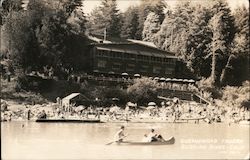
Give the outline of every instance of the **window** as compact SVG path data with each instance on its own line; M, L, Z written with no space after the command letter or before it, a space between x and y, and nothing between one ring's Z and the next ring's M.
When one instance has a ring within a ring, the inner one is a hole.
M154 62L155 61L155 57L151 57L151 61Z
M127 64L126 71L134 71L135 69L135 64Z
M118 58L122 58L122 53L118 52L116 52L116 57Z
M105 68L107 63L107 61L102 60L98 60L97 65L97 67L101 68Z
M157 66L154 66L153 69L153 73L159 74L161 71L161 67Z
M121 64L122 63L118 63L117 62L113 63L112 69L115 70L120 70Z
M145 65L142 65L140 71L141 72L142 72L146 73L148 70L149 66Z
M159 57L157 57L157 62L161 62L163 60Z
M172 74L174 69L172 68L166 68L165 70L165 74L170 75Z
M133 60L137 59L136 58L136 55L130 54L128 54L128 59Z
M143 61L143 56L142 55L138 55L137 57L139 61Z
M143 56L144 61L148 61L149 59L149 57L147 56Z
M126 52L124 55L125 60L126 59L130 57L129 56Z

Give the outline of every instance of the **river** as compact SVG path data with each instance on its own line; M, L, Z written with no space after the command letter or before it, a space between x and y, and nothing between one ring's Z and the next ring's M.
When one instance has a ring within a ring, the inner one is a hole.
M24 159L84 159L239 159L246 158L249 153L249 125L241 125L213 124L163 123L98 123L94 124L80 123L47 123L25 122L1 122L1 150L2 160L13 159L21 160ZM155 146L139 146L119 145L115 144L109 145L104 145L113 140L113 136L121 125L125 125L126 131L129 135L126 139L141 141L143 135L153 128L165 138L174 136L176 140L175 145Z

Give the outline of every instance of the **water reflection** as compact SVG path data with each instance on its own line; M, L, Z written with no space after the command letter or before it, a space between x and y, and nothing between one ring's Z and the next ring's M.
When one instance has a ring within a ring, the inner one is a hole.
M127 139L140 141L145 133L149 133L149 129L154 128L157 132L162 134L166 138L171 136L175 136L177 142L173 145L161 146L132 146L104 145L114 139L113 135L119 128L121 124L117 123L91 124L80 124L54 123L50 124L46 123L24 122L13 122L9 123L1 123L2 145L2 158L5 159L87 159L181 159L185 158L198 159L204 158L209 159L213 158L218 159L241 159L247 155L249 148L249 126L214 124L210 125L206 124L181 124L159 123L128 123L124 124L129 135Z

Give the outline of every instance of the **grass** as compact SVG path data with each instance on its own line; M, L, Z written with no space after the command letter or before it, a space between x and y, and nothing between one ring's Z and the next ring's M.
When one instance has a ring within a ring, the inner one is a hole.
M16 80L12 80L11 82L7 82L6 80L1 80L1 95L2 99L7 100L12 100L17 102L20 103L35 104L33 103L39 104L43 104L48 102L49 101L40 94L35 92L34 92L22 90L18 92L17 92L15 88L17 83Z
M15 101L19 103L36 104L42 104L50 102L55 102L57 97L61 97L62 98L73 92L78 92L80 91L80 87L79 85L74 83L70 83L66 81L45 80L41 85L39 89L35 91L33 90L27 91L22 89L19 91L16 90L17 81L13 78L10 83L6 81L8 80L1 80L1 95L2 99L7 100L11 100ZM33 82L28 82L31 83Z

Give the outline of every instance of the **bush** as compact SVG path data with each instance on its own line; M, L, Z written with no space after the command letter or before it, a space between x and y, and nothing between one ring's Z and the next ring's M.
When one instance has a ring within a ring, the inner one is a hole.
M222 91L223 94L222 99L226 104L229 103L233 103L234 105L235 106L240 108L243 107L249 108L249 104L250 98L249 99L250 88L249 84L250 85L249 81L245 81L242 85L243 86L238 87L226 86Z
M219 100L222 96L222 93L220 89L220 88L213 86L210 78L202 78L198 83L197 81L198 88L204 92L208 95L212 97L214 99L218 99L219 97Z
M26 90L29 88L29 84L28 79L24 74L22 74L18 76L17 81L15 88L16 91L19 92L23 89Z
M157 101L157 88L159 88L158 84L153 80L152 79L143 77L144 78L136 79L134 82L134 84L128 87L127 91L129 98L130 101L135 102L141 104L146 104L151 101Z
M112 102L113 104L112 98L117 98L120 100L116 102L116 103L120 105L124 105L126 104L128 100L128 96L126 90L123 89L118 87L112 87L108 86L102 87L98 86L100 87L95 86L94 89L93 87L91 92L90 90L90 95L92 99L99 98L101 99L101 104L105 106L111 105Z

